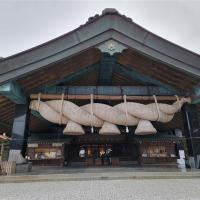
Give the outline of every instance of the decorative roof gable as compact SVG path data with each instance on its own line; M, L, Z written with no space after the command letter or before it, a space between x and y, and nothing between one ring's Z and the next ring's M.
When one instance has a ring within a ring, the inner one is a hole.
M6 82L10 80L18 78L31 72L61 61L93 47L101 48L101 46L105 46L106 42L113 41L117 42L121 49L126 48L131 48L147 56L164 63L179 70L187 72L195 76L200 77L200 69L199 65L200 61L200 56L194 53L172 43L150 32L136 24L129 18L120 14L114 9L105 9L100 16L98 15L89 18L87 22L76 29L66 34L43 44L7 58L0 60L0 83Z

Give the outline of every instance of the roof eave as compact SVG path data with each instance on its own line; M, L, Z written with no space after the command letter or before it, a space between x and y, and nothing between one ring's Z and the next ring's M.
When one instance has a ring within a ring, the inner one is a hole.
M70 57L95 46L108 40L113 39L127 46L166 64L179 70L187 72L195 76L200 77L200 69L198 65L200 62L200 56L189 51L159 37L144 29L122 16L116 13L108 13L96 18L90 22L69 33L44 44L21 53L7 58L0 61L0 83L8 81L17 77L18 78L28 73L50 65Z

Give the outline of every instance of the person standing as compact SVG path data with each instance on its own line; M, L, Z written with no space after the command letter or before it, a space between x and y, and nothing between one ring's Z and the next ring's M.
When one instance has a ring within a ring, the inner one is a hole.
M106 157L108 165L111 165L112 164L111 159L111 154L112 150L109 146L106 150Z

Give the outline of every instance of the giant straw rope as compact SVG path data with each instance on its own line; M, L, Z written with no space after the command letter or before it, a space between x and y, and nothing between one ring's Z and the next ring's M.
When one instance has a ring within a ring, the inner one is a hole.
M44 102L40 100L40 94L38 100L32 100L30 104L30 109L34 110L40 113L41 116L47 120L53 123L67 125L63 131L64 134L73 135L81 135L86 133L81 125L87 126L96 127L100 127L99 134L107 135L113 135L120 134L120 130L118 129L117 125L130 126L137 126L135 133L139 135L148 134L154 134L157 132L150 121L156 121L164 123L171 121L175 113L179 111L184 103L190 103L190 98L183 98L179 99L176 95L177 99L172 105L157 102L156 96L154 96L155 103L145 104L130 102L126 102L126 96L124 96L124 102L116 105L112 107L112 106L100 103L94 103L91 94L91 103L79 107L75 104L69 101L63 100L63 94L61 100L53 100Z

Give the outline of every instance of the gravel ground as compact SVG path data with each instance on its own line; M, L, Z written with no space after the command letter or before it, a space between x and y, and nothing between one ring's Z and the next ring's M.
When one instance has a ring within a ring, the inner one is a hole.
M158 179L150 180L139 180L135 179L133 180L107 180L85 181L70 181L48 182L39 182L17 183L10 183L0 184L0 200L65 200L122 200L154 200L166 200L171 199L182 200L191 199L195 200L200 199L200 179L170 179L162 180Z

